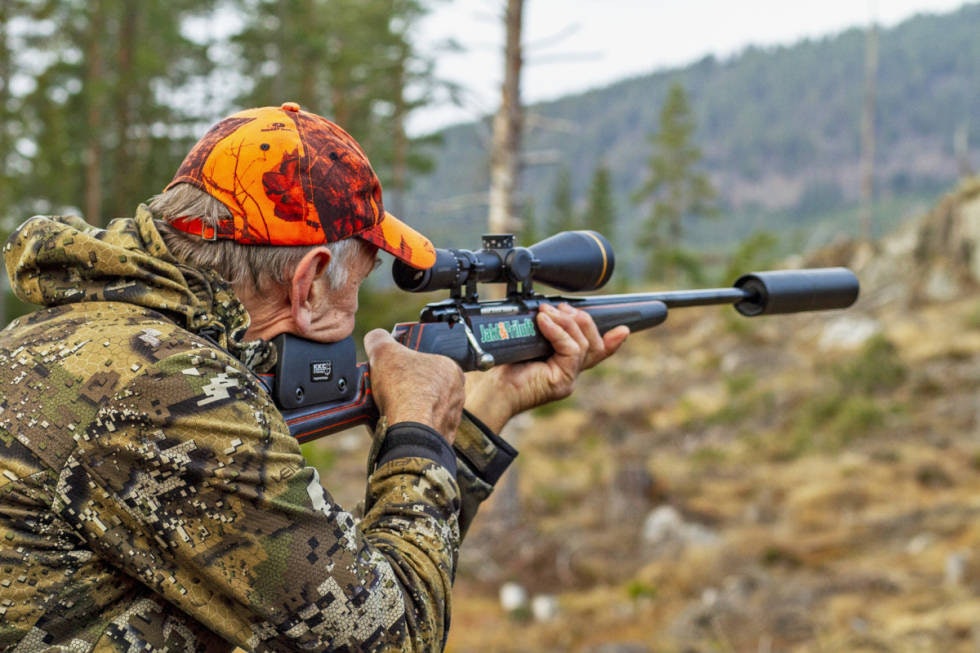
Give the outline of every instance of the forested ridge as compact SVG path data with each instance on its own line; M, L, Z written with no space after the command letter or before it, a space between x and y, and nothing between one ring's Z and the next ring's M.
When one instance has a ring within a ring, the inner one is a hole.
M165 185L190 145L210 123L240 107L279 103L284 97L341 122L365 147L385 186L386 207L420 227L441 247L476 248L487 223L489 118L412 139L405 129L406 117L459 91L435 77L432 55L421 55L412 41L412 26L432 8L425 0L323 0L306 6L307 13L283 15L272 0L237 0L216 4L190 0L175 3L108 1L102 4L53 2L0 4L0 228L6 231L33 213L79 213L95 224L125 214ZM703 168L718 192L719 210L713 219L685 218L683 248L722 263L751 238L767 234L781 254L800 252L858 232L862 110L867 92L865 65L869 30L857 28L784 47L750 48L725 59L707 58L677 69L658 70L585 93L528 107L518 215L540 235L568 227L595 227L611 218L585 215L590 191L600 177L614 226L606 230L617 251L617 279L637 283L650 279L641 246L646 207L632 200L649 173L651 140L670 88L680 84L687 94ZM946 14L921 15L877 32L878 67L875 76L875 169L874 236L881 236L980 166L977 118L980 113L980 2ZM520 239L529 245L529 228Z
M657 71L578 95L533 106L525 143L527 153L547 154L547 165L526 165L521 182L525 199L538 220L547 220L553 191L562 174L570 175L577 207L583 205L591 176L600 162L609 168L618 219L616 242L625 250L641 220L629 197L642 183L658 113L671 84L679 81L687 90L697 123L696 139L724 207L720 218L690 230L692 239L729 248L761 229L785 234L789 226L803 233L832 218L830 232L858 230L847 218L859 203L860 123L865 91L866 30L854 28L828 37L780 47L747 49L725 60L709 57L679 69ZM902 202L927 203L980 163L978 128L980 97L980 4L974 3L948 14L916 16L889 29L878 29L878 71L876 77L875 175L879 234L913 211ZM459 246L477 245L485 214L481 193L485 188L487 123L474 123L444 129L435 172L416 181L403 212L417 218L434 236ZM970 149L957 155L954 145L958 134Z

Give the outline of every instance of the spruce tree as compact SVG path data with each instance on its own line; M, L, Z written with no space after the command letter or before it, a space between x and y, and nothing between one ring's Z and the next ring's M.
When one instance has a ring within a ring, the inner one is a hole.
M606 163L600 163L595 170L589 190L586 212L582 221L585 227L599 232L615 245L615 234L616 212L612 189L611 173Z
M177 93L206 68L206 45L189 38L183 29L186 18L210 12L213 4L195 0L132 2L127 0L51 1L4 4L5 22L19 25L18 34L4 33L5 67L16 69L29 91L6 98L13 122L7 129L16 133L21 143L16 157L19 174L17 203L11 210L18 214L48 211L81 213L89 222L98 225L113 217L131 214L137 203L160 191L188 149L196 126L211 116L202 115L211 98Z
M430 100L434 84L432 63L419 53L412 39L413 30L428 11L428 3L417 0L238 0L237 4L247 24L234 40L243 74L254 82L237 99L243 105L275 105L286 100L297 101L303 108L329 117L350 132L362 145L383 182L388 200L406 187L411 173L428 171L432 166L431 158L406 135L405 126L410 113Z
M718 212L715 203L716 193L706 173L700 170L701 151L694 141L696 125L685 89L678 81L670 86L667 98L660 112L658 131L649 136L653 151L648 161L649 173L645 182L632 197L636 203L649 204L649 211L638 243L649 251L650 272L673 279L679 267L691 273L697 273L697 260L683 249L683 221L688 218L713 216Z
M549 235L562 231L578 229L578 222L575 215L572 188L571 175L567 166L561 166L558 171L553 189L549 214L548 225Z

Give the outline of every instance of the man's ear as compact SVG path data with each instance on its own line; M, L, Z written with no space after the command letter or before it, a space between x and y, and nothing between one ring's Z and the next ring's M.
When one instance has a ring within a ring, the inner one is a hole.
M289 294L290 308L293 320L301 332L306 330L311 322L316 304L317 282L324 274L331 260L331 251L325 247L319 246L312 249L301 258L294 271L290 283L290 290Z

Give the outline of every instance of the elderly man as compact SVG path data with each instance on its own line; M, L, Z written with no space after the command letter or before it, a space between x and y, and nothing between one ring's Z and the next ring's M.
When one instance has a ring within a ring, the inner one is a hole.
M536 322L556 351L548 361L502 366L469 380L445 357L410 351L380 329L365 336L373 393L382 415L371 448L364 514L357 518L330 499L256 375L276 363L271 339L282 332L331 343L352 333L358 290L382 250L420 269L432 265L435 250L427 239L384 210L380 185L359 145L336 124L289 104L240 112L219 122L191 150L168 188L128 219L118 219L101 231L74 217L32 217L11 236L4 250L7 270L18 297L44 307L0 331L0 648L13 651L176 650L440 650L450 622L450 592L462 533L515 452L495 434L517 412L570 394L576 375L613 353L628 335L624 327L600 336L588 316L569 307L543 309Z

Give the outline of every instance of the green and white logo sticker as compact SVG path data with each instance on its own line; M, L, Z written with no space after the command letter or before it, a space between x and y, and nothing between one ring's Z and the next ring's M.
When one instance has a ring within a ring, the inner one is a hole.
M532 318L526 317L522 319L517 319L505 320L493 323L479 325L479 335L481 344L486 343L503 341L518 338L524 338L533 337L537 335L534 323Z

